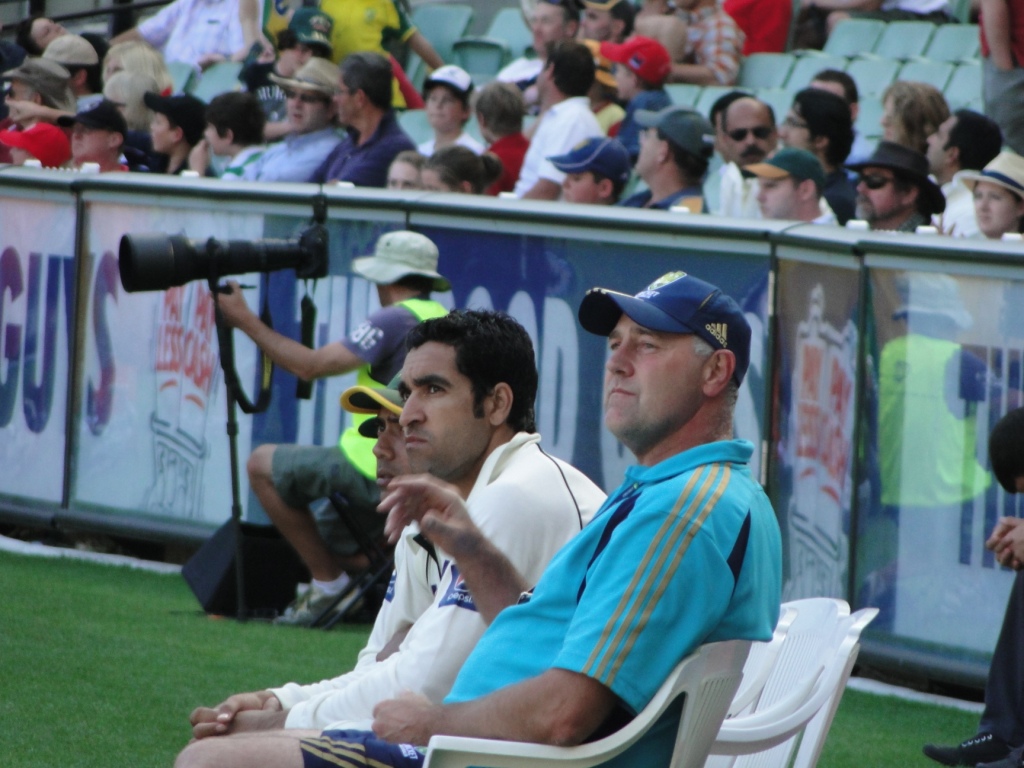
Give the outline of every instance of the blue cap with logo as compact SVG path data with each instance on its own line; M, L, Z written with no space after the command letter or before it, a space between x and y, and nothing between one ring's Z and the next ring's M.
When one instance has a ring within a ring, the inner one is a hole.
M651 330L669 333L694 334L714 348L731 351L737 359L733 377L737 384L741 384L749 364L751 329L737 303L715 286L677 270L662 276L634 296L602 288L593 288L588 291L580 305L578 315L582 328L597 335L609 336L623 313L638 324Z
M632 168L629 153L623 144L616 139L605 137L594 137L582 141L566 154L553 156L547 158L558 170L567 173L575 173L592 172L621 183L628 181Z

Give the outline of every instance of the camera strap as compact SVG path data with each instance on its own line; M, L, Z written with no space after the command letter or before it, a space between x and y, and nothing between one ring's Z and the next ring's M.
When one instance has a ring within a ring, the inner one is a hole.
M224 323L217 302L217 292L214 290L217 334L219 344L221 365L225 378L225 384L232 392L235 400L243 413L253 414L265 411L271 402L271 382L273 370L273 364L270 358L258 348L258 364L260 372L259 390L255 403L250 400L241 385L235 364L233 337L233 330ZM261 321L269 327L273 328L267 293L265 290L260 317Z
M317 312L315 304L309 293L308 281L304 281L306 292L300 301L301 319L301 343L310 349L314 348L315 338L316 316ZM307 400L311 398L313 382L298 378L296 384L296 398Z

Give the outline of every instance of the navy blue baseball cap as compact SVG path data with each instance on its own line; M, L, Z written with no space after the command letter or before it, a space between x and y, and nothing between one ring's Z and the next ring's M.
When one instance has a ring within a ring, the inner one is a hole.
M737 303L715 286L678 270L662 276L634 296L600 288L590 288L581 303L578 314L581 325L586 330L599 336L609 336L623 313L639 325L660 332L696 335L714 348L731 351L737 359L733 377L738 386L742 381L749 364L751 329Z
M615 139L604 137L594 137L582 141L566 154L553 156L547 158L558 170L567 173L575 173L592 172L621 183L628 181L632 168L629 152L622 143Z

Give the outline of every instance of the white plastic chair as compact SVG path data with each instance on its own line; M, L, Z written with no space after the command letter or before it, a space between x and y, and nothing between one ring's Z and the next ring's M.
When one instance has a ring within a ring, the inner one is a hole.
M784 605L781 610L779 619L771 640L767 642L757 642L753 643L743 670L743 677L740 686L729 707L727 718L735 717L752 705L759 697L773 669L781 651L788 632L798 613L797 608L792 605Z
M703 645L680 663L644 709L628 724L616 732L596 741L573 747L557 747L539 744L446 736L433 736L429 744L424 768L468 768L473 765L488 768L536 768L553 765L575 768L585 768L606 762L633 745L658 719L671 703L681 695L685 697L671 763L672 768L697 768L703 764L728 707L739 685L743 666L750 649L750 641L734 640Z
M866 608L851 616L844 601L817 600L796 602L805 604L790 629L777 665L752 711L725 721L712 747L707 766L760 767L788 766L799 739L800 746L793 764L806 768L816 764L858 652L861 631L877 614L876 608Z

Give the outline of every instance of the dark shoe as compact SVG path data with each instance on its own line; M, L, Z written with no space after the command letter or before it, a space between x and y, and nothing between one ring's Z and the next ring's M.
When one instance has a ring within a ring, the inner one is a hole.
M998 761L1010 755L1011 747L994 735L985 733L977 735L955 746L945 746L928 744L923 747L923 753L928 757L946 766L975 766L981 763Z
M1024 747L1018 747L1012 751L1004 758L995 762L979 763L975 768L1021 768L1024 764Z

